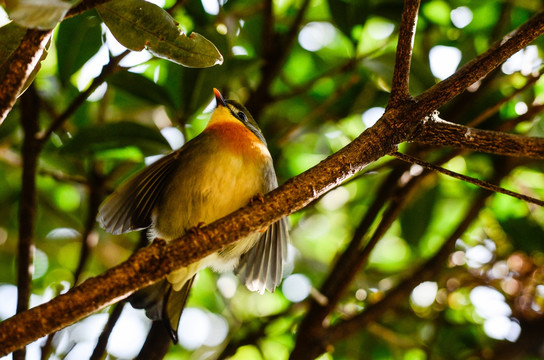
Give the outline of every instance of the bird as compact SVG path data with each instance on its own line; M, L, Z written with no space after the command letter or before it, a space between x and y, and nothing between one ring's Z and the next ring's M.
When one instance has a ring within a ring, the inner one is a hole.
M99 208L98 221L105 231L116 234L146 229L149 239L159 238L167 242L181 237L187 232L225 216L269 192L278 186L272 159L265 139L256 122L246 108L235 100L225 100L219 91L214 88L216 106L206 127L201 133L178 149L159 159L128 180L106 198ZM288 219L284 217L264 229L255 232L196 262L174 271L158 282L135 292L128 298L134 308L143 309L151 320L163 322L174 344L178 343L178 330L180 318L196 275L201 269L209 267L218 272L234 271L249 290L264 293L265 289L272 293L281 282L289 239Z

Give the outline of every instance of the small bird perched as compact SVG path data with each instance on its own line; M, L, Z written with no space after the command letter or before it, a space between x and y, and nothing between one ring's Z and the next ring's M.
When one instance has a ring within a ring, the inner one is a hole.
M234 100L224 100L219 91L214 89L217 105L205 130L181 148L167 155L149 166L124 184L106 199L99 209L98 221L106 231L116 234L148 228L149 238L158 238L168 241L179 238L189 230L205 223L210 223L240 208L255 198L278 187L272 160L262 133L246 108ZM286 218L282 218L263 231L252 234L188 266L172 272L164 279L133 294L129 299L134 308L146 308L146 315L153 320L163 320L174 343L177 343L177 331L180 317L196 273L207 266L219 272L235 270L249 290L262 293L266 290L273 292L281 281L288 240L288 224Z

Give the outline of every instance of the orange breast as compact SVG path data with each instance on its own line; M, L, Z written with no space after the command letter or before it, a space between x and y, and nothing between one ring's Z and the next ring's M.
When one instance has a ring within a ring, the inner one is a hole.
M214 135L214 138L220 142L222 147L242 156L252 158L256 160L263 157L270 157L267 147L248 129L241 122L227 121L218 121L209 125L204 131Z

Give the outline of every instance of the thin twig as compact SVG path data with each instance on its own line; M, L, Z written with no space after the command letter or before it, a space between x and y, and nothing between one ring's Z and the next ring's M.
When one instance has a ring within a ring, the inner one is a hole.
M382 300L366 307L364 311L348 320L339 322L339 323L327 329L325 341L335 343L341 340L365 327L365 325L375 320L386 311L394 307L401 302L405 300L415 286L424 281L432 278L440 271L448 257L454 247L455 243L477 216L485 204L485 200L492 194L486 191L482 191L476 196L462 221L444 243L439 251L414 272L400 281L398 286L387 294Z
M409 81L412 51L412 47L416 30L417 18L420 4L420 0L405 0L404 9L402 15L396 54L389 106L395 106L411 97L409 90Z
M278 313L265 318L261 318L259 323L257 327L253 328L249 333L245 334L242 338L234 340L229 342L225 348L214 358L221 359L227 359L233 356L240 347L248 345L257 345L260 339L266 335L266 331L268 326L273 322L278 319L280 319L291 313L293 308L298 308L297 304L293 304L286 310Z
M138 355L134 360L158 360L163 359L169 350L171 345L170 337L167 330L162 321L153 321L152 325L149 331L145 341Z
M55 180L59 182L70 183L75 184L88 185L88 182L86 178L80 175L67 174L57 170L43 169L39 169L38 173L43 176L48 176Z
M286 134L283 135L277 142L280 147L284 145L295 137L298 132L303 128L314 121L314 119L319 118L323 113L333 105L347 92L354 86L358 83L360 79L359 75L355 74L350 77L348 81L340 86L337 90L322 103L317 106L307 115L302 119L295 125L289 128Z
M291 355L292 359L304 358L310 349L316 348L313 344L316 339L322 339L324 332L323 321L333 310L355 277L366 263L371 252L383 235L389 228L411 196L409 195L418 188L414 184L419 184L420 180L410 182L404 186L397 185L399 178L406 169L405 165L401 163L393 170L382 184L375 199L356 230L348 247L338 259L321 288L321 292L327 300L325 306L312 300L309 310L299 328L297 340L295 348ZM389 200L391 200L383 214L381 221L365 246L361 250L361 243L383 206ZM311 354L315 357L319 354Z
M517 89L510 94L504 97L500 100L484 111L470 122L466 126L472 127L476 127L486 120L494 114L498 112L502 106L511 100L515 97L531 87L540 79L543 73L541 72L536 76L529 76L525 85L518 89Z
M509 132L518 124L523 122L532 120L534 117L544 111L544 104L531 104L528 109L527 112L515 118L510 119L505 122L498 127L499 131Z
M247 103L247 107L251 110L252 114L255 118L259 118L262 111L270 100L270 87L273 81L281 70L295 41L305 14L310 4L310 0L304 0L287 34L283 37L273 31L274 27L274 21L272 1L268 0L265 4L264 17L265 15L265 24L263 30L263 54L262 52L263 63L260 70L261 74L261 80L256 90L251 95Z
M394 152L389 155L412 164L416 164L428 169L439 172L446 175L475 185L487 190L511 196L518 199L541 206L544 206L544 201L539 199L538 199L511 191L485 181L454 172L408 155L397 152Z
M293 98L300 95L305 93L315 85L319 80L330 77L340 74L344 75L349 72L353 68L355 64L363 59L369 55L365 55L354 58L350 58L344 63L336 67L330 69L316 76L302 84L291 86L290 84L286 84L292 88L288 91L275 95L273 95L271 101L276 102L282 101Z
M130 50L125 50L124 52L110 59L109 63L104 66L98 77L94 78L92 82L88 88L77 96L63 113L62 113L50 124L49 128L39 135L39 138L42 143L45 143L55 131L59 129L68 118L73 115L96 89L105 82L108 76L120 69L118 65L121 60L130 53Z
M104 190L104 179L97 171L95 164L91 166L91 172L88 180L89 188L88 186L89 198L88 203L87 218L85 222L85 227L82 236L82 244L78 264L74 274L74 285L78 283L81 277L81 275L88 261L92 247L94 247L98 239L98 235L94 229L99 206L103 198Z
M104 328L98 339L97 343L89 359L90 360L99 360L104 358L104 353L105 353L109 338L112 332L114 327L118 320L126 303L124 302L120 302L114 306L112 311Z

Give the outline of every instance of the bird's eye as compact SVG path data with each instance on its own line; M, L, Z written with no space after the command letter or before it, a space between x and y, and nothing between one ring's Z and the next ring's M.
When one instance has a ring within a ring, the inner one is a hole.
M241 111L237 113L237 117L244 122L247 122L247 116Z

